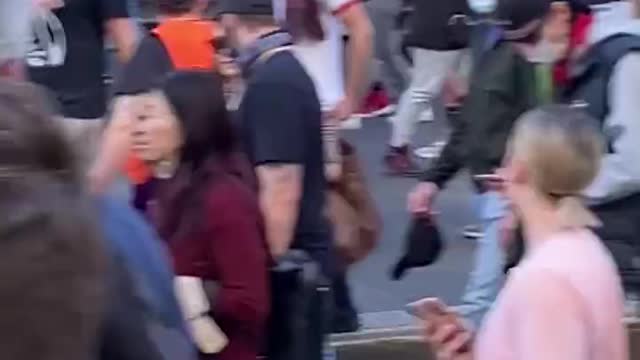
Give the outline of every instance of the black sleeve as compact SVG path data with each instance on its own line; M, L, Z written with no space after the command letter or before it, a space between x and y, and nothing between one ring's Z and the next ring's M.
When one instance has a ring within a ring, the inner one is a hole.
M100 3L100 8L103 19L104 22L111 19L124 18L129 18L128 5L128 0L98 0Z
M299 164L304 161L305 153L305 110L304 99L300 99L301 94L292 87L285 84L259 84L251 87L246 94L243 104L243 119L251 145L250 156L256 166L268 163L291 164Z
M452 122L453 129L449 140L434 165L427 170L422 177L421 181L431 182L435 183L440 189L464 166L465 144L467 133L467 123L463 112L459 118Z
M159 39L149 34L143 39L131 61L126 64L120 73L116 78L114 86L114 95L132 95L146 91L158 85L161 80L174 69L167 51Z

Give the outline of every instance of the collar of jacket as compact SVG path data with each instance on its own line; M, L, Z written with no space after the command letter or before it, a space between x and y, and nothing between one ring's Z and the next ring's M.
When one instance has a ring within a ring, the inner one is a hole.
M290 34L282 30L278 30L262 36L247 48L240 50L236 61L242 70L245 77L247 77L256 62L263 53L277 48L291 45L293 41Z

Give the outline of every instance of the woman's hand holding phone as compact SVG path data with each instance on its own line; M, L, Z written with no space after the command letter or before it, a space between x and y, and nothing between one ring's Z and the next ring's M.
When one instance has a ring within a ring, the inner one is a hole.
M425 339L437 356L437 360L472 360L473 334L469 327L459 315L452 311L443 303L439 299L429 298L409 305L415 315L423 320Z

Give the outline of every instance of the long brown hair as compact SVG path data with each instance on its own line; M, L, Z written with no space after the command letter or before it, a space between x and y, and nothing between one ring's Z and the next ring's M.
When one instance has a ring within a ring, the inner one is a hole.
M221 78L211 73L196 71L180 71L170 75L160 88L166 97L174 111L182 129L184 140L180 155L180 165L175 176L168 180L160 181L156 190L157 207L153 216L161 236L167 241L182 238L186 232L196 231L198 226L202 225L203 199L212 182L224 176L231 176L241 181L250 187L255 187L254 174L248 161L240 152L238 138L234 127L226 110Z
M286 27L289 32L296 41L305 40L320 41L324 40L325 35L320 16L321 16L319 6L317 0L281 0L286 2Z

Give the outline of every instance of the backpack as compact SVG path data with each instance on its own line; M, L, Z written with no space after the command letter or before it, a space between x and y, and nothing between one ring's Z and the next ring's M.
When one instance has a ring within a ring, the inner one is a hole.
M640 36L628 34L619 34L606 38L595 45L585 54L584 61L575 68L570 75L572 79L564 94L565 101L572 105L583 109L594 118L603 123L610 113L609 88L610 79L617 64L623 57L632 52L640 51Z

